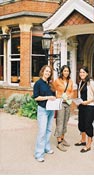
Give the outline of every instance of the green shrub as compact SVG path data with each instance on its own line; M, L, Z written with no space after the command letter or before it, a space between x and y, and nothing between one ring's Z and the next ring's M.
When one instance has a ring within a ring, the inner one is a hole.
M16 94L12 94L6 101L5 108L4 106L5 111L9 113L14 114L18 112L18 110L23 102L22 99L23 101L24 94L20 94L14 93Z
M28 117L32 119L36 119L37 117L37 103L31 96L31 100L30 98L29 102L23 104L19 110L18 114L19 112L19 115L25 116L23 117Z
M3 96L1 99L0 97L0 108L4 108L4 105L6 100Z
M19 94L15 93L17 94L12 94L6 101L6 103L4 107L5 111L9 113L13 114L17 113L22 116L28 117L32 119L36 119L37 115L37 102L33 99L34 98L29 95L30 94L23 95L25 94Z

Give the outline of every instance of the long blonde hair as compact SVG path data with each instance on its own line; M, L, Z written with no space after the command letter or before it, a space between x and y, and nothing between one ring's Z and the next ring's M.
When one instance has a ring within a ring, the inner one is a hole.
M50 76L47 80L48 80L48 83L52 81L53 79L53 70L51 66L49 65L44 65L41 69L39 73L40 78L44 77L43 76L44 70L47 68L45 67L49 67L51 71L51 75Z

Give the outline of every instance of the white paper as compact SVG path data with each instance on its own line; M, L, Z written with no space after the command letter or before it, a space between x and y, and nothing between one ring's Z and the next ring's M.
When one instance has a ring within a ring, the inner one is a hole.
M48 100L46 104L46 110L61 110L62 108L62 103L63 99L59 98L58 98L54 100Z
M74 100L73 98L73 102L77 105L79 105L84 101L80 98L76 98Z

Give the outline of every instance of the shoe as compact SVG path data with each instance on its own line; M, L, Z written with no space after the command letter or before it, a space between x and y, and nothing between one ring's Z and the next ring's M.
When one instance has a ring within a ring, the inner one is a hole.
M57 147L59 150L66 152L67 150L65 147L62 143L62 142L58 144Z
M62 143L63 145L69 147L71 145L64 139L63 138Z
M85 146L86 144L86 142L79 142L74 145L76 146Z
M51 149L51 150L45 153L49 154L54 154L54 151Z
M83 153L91 150L91 147L88 148L86 147L80 150L82 151L79 152Z
M44 162L44 158L36 158L38 162Z

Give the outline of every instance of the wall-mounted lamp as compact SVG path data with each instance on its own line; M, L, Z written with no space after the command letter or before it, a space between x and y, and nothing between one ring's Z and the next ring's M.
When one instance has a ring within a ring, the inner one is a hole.
M53 69L57 71L57 72L59 76L60 71L61 61L61 57L60 53L58 54L48 54L48 50L50 49L52 38L53 40L53 35L57 34L55 33L57 32L47 32L43 34L42 41L42 48L44 49L45 53L45 55L47 63L48 63L48 59L51 57L53 65ZM55 62L57 62L55 66L56 66L54 69L54 66Z
M45 51L45 49L48 50L50 49L52 37L51 36L49 33L45 33L43 34L42 43L42 47Z

